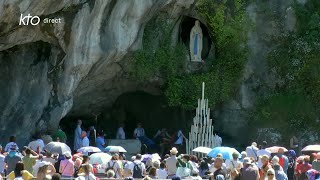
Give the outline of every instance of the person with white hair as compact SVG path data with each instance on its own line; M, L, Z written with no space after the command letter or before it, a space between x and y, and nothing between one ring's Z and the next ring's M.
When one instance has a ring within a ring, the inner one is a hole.
M285 172L284 172L282 167L280 166L279 161L279 157L275 156L272 159L272 164L273 168L275 171L275 178L278 180L288 180L288 178Z
M243 160L246 156L247 158L247 154L246 151L242 151L241 154L241 156L240 161L243 162Z
M88 139L86 131L82 131L81 135L82 139L82 147L86 147L90 146L89 137Z

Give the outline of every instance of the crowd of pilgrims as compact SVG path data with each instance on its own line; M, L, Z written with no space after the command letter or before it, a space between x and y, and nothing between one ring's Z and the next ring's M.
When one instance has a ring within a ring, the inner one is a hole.
M90 180L102 178L115 179L172 179L176 180L181 179L200 179L223 180L314 180L319 179L320 163L320 153L309 156L298 156L293 149L286 152L280 147L277 153L272 153L266 149L268 144L265 141L259 146L254 142L239 154L234 152L231 159L225 159L222 154L217 154L216 157L210 157L200 153L196 155L179 154L181 144L173 145L161 159L149 159L145 160L141 154L137 154L128 160L123 153L113 153L110 161L103 166L89 163L90 158L88 154L84 154L67 152L61 155L57 154L52 154L44 150L45 144L42 138L35 138L28 145L20 149L16 142L15 137L11 136L10 141L4 148L0 147L0 180L4 177L11 180L18 179L69 179ZM81 130L81 120L78 124L74 134L80 133L81 141L74 143L79 145L73 149L89 146L88 139L86 133ZM106 145L102 133L98 133L96 140L96 146L103 151ZM65 141L66 135L60 128L54 136L55 141ZM140 140L144 135L144 130L139 123L135 131L135 137ZM100 167L104 167L103 175L97 172ZM158 134L163 134L160 130Z
M150 159L143 161L142 155L138 154L127 160L124 154L120 154L114 153L111 160L105 166L105 172L104 177L111 179L143 179L147 180L152 179L201 179L224 180L298 180L313 180L318 179L320 167L320 153L314 155L314 157L306 156L302 156L296 157L295 150L290 150L285 153L283 148L279 148L278 153L273 154L266 150L267 144L264 140L262 145L258 148L256 143L252 143L252 145L247 147L246 151L241 152L240 158L237 152L232 154L233 159L229 160L224 159L223 154L218 154L215 158L205 156L200 158L194 155L183 154L179 154L178 149L174 147L161 160L155 159ZM89 163L89 156L77 153L73 155L68 152L60 156L57 154L52 154L43 151L44 144L40 138L36 140L41 146L34 147L32 142L27 146L23 147L21 151L15 141L14 135L3 150L1 146L0 163L0 170L1 176L11 180L18 179L61 179L66 178L87 179L89 180L98 179L96 166ZM188 168L189 175L182 172L178 172L179 168L184 172ZM185 174L187 177L180 177ZM314 159L312 162L310 158Z

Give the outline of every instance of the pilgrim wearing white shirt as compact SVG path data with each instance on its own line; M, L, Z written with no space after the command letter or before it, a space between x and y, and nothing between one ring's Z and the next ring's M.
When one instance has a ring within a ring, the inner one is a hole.
M135 127L134 133L134 137L139 138L140 137L144 137L145 136L145 132L143 128L142 127L141 123L138 123L138 125L136 129Z
M125 126L122 124L120 124L120 126L117 131L116 138L117 139L126 139L125 136L125 132L123 128Z
M82 140L82 147L86 147L90 146L89 140L87 136L85 130L84 132L83 130L81 135L83 139Z
M258 155L257 153L259 149L257 147L257 143L255 142L253 142L252 145L247 147L246 149L247 157L254 158L255 161L258 160Z

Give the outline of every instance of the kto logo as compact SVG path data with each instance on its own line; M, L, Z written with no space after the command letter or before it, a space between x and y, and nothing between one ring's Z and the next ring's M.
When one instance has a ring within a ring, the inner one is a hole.
M29 23L34 26L39 24L40 22L41 21L39 16L31 16L29 13L27 16L23 16L23 14L21 14L20 18L19 25L29 25Z

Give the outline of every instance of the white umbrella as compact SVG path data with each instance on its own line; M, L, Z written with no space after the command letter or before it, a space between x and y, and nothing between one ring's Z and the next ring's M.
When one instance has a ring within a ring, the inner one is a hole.
M194 152L196 152L208 154L212 149L207 147L203 147L201 146L199 147L198 147L192 150Z
M89 163L92 164L106 164L111 160L112 156L106 153L95 153L89 156L90 158Z
M83 147L77 150L77 152L81 153L85 154L83 153L87 153L90 152L88 153L97 152L101 152L101 150L99 148L91 146L87 146L89 147Z
M115 152L117 153L122 152L127 152L123 147L119 146L108 146L105 148L106 152Z
M58 142L51 142L47 144L44 148L46 151L52 154L55 153L57 153L61 155L65 154L67 152L71 153L71 150L69 146L64 143Z
M278 152L281 147L284 151L285 152L289 151L284 147L277 146L273 146L265 149L269 151L272 153L278 153Z
M311 151L320 152L320 145L309 145L305 147L300 151Z

